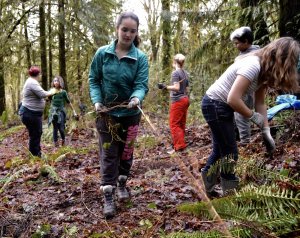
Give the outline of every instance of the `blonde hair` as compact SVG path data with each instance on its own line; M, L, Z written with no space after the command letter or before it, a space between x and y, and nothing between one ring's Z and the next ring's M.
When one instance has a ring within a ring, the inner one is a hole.
M183 67L183 65L185 61L185 56L182 54L176 54L174 57L174 62L175 62L181 67Z
M254 54L260 57L260 63L261 67L258 84L261 85L265 85L269 87L282 90L288 92L296 91L299 89L297 68L296 68L299 57L300 51L300 47L297 41L290 37L282 37L270 43L266 46L260 50L257 50Z
M55 76L53 80L52 79L51 87L54 87L54 81L56 78L59 82L61 90L62 89L64 89L64 81L62 77L60 76Z

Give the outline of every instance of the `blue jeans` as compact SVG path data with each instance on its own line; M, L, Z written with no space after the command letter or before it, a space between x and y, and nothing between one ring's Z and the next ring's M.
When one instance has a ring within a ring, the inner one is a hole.
M53 141L56 142L58 141L58 131L60 132L61 138L64 142L65 138L65 126L66 116L64 111L61 111L60 113L61 119L59 123L57 119L53 119L52 121L53 127Z
M211 165L215 164L219 159L230 158L237 162L238 156L238 152L235 133L234 114L234 110L227 104L223 102L210 99L206 94L202 101L202 111L203 115L211 130L213 147L212 151L207 161L204 171L208 171ZM233 171L223 170L221 168L221 177L230 180L236 178Z
M44 112L38 112L30 110L24 107L23 106L21 115L21 119L23 123L26 127L29 133L29 151L35 156L41 157L41 149L40 144L42 133L42 113Z

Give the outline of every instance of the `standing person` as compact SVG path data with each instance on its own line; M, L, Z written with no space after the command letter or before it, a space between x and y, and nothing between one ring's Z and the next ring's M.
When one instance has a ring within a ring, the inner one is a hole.
M234 45L239 51L240 52L238 57L236 57L235 61L240 59L248 53L256 50L260 48L258 45L252 45L253 41L253 34L250 28L251 27L240 27L231 33L230 38L230 39L234 44ZM239 133L240 143L242 145L246 145L250 142L251 132L251 127L250 120L239 113L234 111L234 115L237 128ZM253 109L254 104L253 99L253 95L248 94L244 96L244 102L249 109Z
M234 172L234 165L238 158L238 150L234 134L234 111L238 112L245 117L248 118L260 128L269 153L273 153L275 149L275 144L270 132L268 124L265 100L266 92L269 87L289 91L297 90L298 88L296 64L300 53L299 43L295 40L289 37L283 37L272 42L263 48L254 52L240 60L233 63L207 91L202 101L202 112L211 130L213 147L212 151L205 166L201 171L202 176L208 195L213 195L215 186L217 182L217 170L212 168L209 172L210 167L220 160L221 168L221 186L225 195L229 190L237 188L239 181ZM243 95L255 93L255 112L246 106L243 100Z
M49 117L48 122L49 124L53 123L53 140L55 147L59 147L58 136L58 131L60 132L61 140L61 146L65 145L65 126L66 118L65 103L69 104L72 107L74 116L77 116L76 112L73 107L71 103L67 93L64 89L64 82L62 77L60 76L56 76L53 80L51 84L52 89L56 90L58 92L50 98L51 102L51 105L49 111Z
M138 131L141 114L137 107L140 105L148 91L148 61L146 55L137 48L140 42L138 34L139 20L137 16L131 12L123 12L118 18L116 24L117 39L110 44L99 48L94 57L91 64L89 76L89 81L90 95L96 111L98 115L96 122L99 138L101 185L100 189L104 196L104 202L103 213L106 218L113 217L116 213L116 206L114 196L116 188L119 201L128 200L130 195L126 187L126 183L128 178L133 161L133 154L134 144Z
M29 133L29 150L32 155L36 156L41 157L41 149L40 144L42 132L42 117L45 106L45 98L54 95L56 92L56 90L50 90L49 92L44 90L39 83L41 74L40 68L36 66L31 66L28 72L29 76L24 85L22 95L23 95L22 104L19 110L19 114L23 123L26 127Z
M174 150L167 152L172 153L176 151L184 150L187 146L185 140L185 130L187 115L189 104L189 99L187 94L188 80L188 76L187 72L183 69L185 60L185 56L181 54L175 54L173 62L173 66L175 69L172 73L171 81L171 85L167 86L161 83L157 84L159 89L165 89L170 90L171 105L170 108L170 117L169 121L170 127L173 143Z

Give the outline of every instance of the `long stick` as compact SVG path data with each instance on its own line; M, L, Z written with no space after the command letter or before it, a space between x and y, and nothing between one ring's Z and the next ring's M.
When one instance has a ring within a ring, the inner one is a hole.
M141 112L144 117L149 124L151 128L155 135L157 135L157 130L154 125L153 125L148 117L148 115L147 117L143 111L140 106L137 106L137 107Z

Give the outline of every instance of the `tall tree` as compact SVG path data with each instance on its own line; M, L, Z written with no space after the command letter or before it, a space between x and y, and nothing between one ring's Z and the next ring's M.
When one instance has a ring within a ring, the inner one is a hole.
M66 23L65 16L65 1L63 0L58 0L59 19L58 24L58 29L59 49L59 73L60 75L64 80L66 91L68 88L66 68L66 58L65 39L65 21Z
M6 105L5 98L5 89L4 72L4 56L3 52L0 52L0 116L5 110ZM4 28L2 24L2 15L3 3L1 0L0 5L1 3L0 8L0 37L2 38L4 34ZM2 40L0 42L1 49L3 49Z
M300 1L293 0L295 1L287 0L281 0L279 1L280 5L280 9L279 26L279 32L281 37L284 36L289 36L293 37L299 41L300 43L300 30L299 32L300 26Z
M147 22L151 47L151 55L150 60L154 62L156 62L158 57L158 52L160 44L161 29L160 28L158 9L160 9L160 1L158 0L144 0L143 5L145 12L146 10L147 16Z
M47 77L48 79L47 70L47 57L46 38L46 29L45 10L45 0L41 0L39 6L39 14L40 34L40 39L39 37L40 43L40 54L41 60L42 80L42 87L45 89L47 89L47 84L48 82Z
M26 45L25 47L26 51L26 60L27 68L30 68L31 64L30 49L31 46L28 35L28 30L27 19L29 18L26 18L25 22L24 20L24 34ZM22 5L22 9L24 13L25 11L25 4L23 1Z
M171 71L171 22L170 1L171 0L161 0L162 6L162 11L161 15L162 23L162 67L163 75L166 79L168 77Z
M50 86L52 81L53 75L53 61L52 44L53 40L52 33L52 21L51 12L52 14L51 7L51 0L49 0L48 3L47 19L48 29L48 61L49 79L49 84Z

